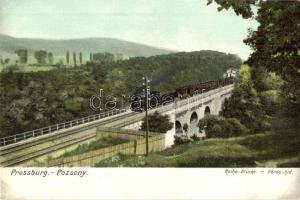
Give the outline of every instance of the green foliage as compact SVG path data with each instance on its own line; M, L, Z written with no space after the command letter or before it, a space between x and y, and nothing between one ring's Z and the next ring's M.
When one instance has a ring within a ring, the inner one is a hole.
M0 124L1 132L6 135L15 134L21 132L38 128L52 124L58 123L89 115L96 113L89 109L89 99L91 95L96 94L97 90L93 80L89 78L84 70L80 69L67 70L61 73L64 69L50 71L33 73L25 73L9 71L0 73L0 101L2 106L0 108Z
M241 59L234 55L213 51L200 51L198 52L180 53L165 55L154 56L149 58L137 57L126 60L111 62L97 62L95 63L91 62L87 64L93 71L93 75L97 81L104 83L103 78L108 75L107 81L111 81L111 77L118 77L117 82L125 82L126 88L113 89L116 93L135 93L136 88L140 87L141 77L145 76L152 77L151 86L152 89L163 93L168 92L173 92L175 89L184 85L196 83L200 81L219 79L225 70L231 67L238 67L241 63ZM112 87L106 89L111 90Z
M174 138L174 145L179 145L189 143L192 141L185 135L179 135L181 136L175 135Z
M280 110L279 104L280 102L279 97L278 90L269 90L259 93L260 103L261 101L262 108L266 115L270 116L274 116L276 113L279 108Z
M54 58L53 53L49 52L47 55L48 59L48 63L51 65L53 65Z
M4 60L4 64L9 64L10 60L11 59L7 58Z
M206 115L205 117L200 120L198 125L201 132L204 130L207 138L217 137L221 137L225 138L237 136L245 135L249 133L249 129L248 129L243 125L237 119L233 118L225 118L221 116L210 115Z
M195 141L200 141L200 137L199 137L195 134L194 133L191 137L192 140Z
M224 102L222 110L221 115L228 118L234 118L239 119L241 123L251 130L253 133L261 129L261 123L262 115L261 106L256 90L254 89L248 65L242 65L238 72L238 76L236 81L235 86L229 99Z
M174 145L180 145L189 143L194 142L200 141L200 137L199 137L195 134L190 137L187 136L187 134L185 135L175 135L174 138Z
M237 1L227 0L207 0L208 2L207 4L209 5L210 4L214 1L218 4L219 4L218 11L220 11L224 9L229 10L227 9L232 8L235 12L238 15L242 15L243 18L248 18L252 17L254 13L253 12L251 8L251 6L256 5L261 0L241 0Z
M75 67L77 63L77 59L76 52L73 52L73 63Z
M248 37L245 41L255 52L251 56L248 62L253 66L261 65L267 70L275 72L279 74L283 80L288 80L290 76L295 77L298 72L299 67L297 64L297 57L299 56L300 42L299 27L296 26L299 24L299 17L300 4L296 0L287 2L279 1L260 1L258 12L256 19L260 25L256 31L251 31ZM283 35L285 37L279 37Z
M184 123L183 128L183 129L187 134L189 127L187 123L186 123Z
M105 82L110 84L110 88L111 92L115 94L122 93L125 89L126 88L125 79L126 78L124 72L121 70L116 68L108 72L107 76L106 74L106 78Z
M300 35L299 27L300 19L300 4L298 0L284 1L270 1L256 0L250 1L246 0L240 1L236 1L224 0L226 1L215 0L215 2L219 4L221 8L233 8L237 14L242 14L243 17L248 18L253 16L252 7L250 6L256 4L257 14L255 18L259 24L257 30L250 30L247 38L243 41L252 48L253 52L247 62L254 69L254 75L255 83L259 92L265 90L261 81L264 75L260 75L260 71L275 72L284 81L284 85L280 88L282 100L281 109L281 117L287 118L287 121L292 121L291 125L296 129L300 129L300 80L300 67L299 63ZM212 0L207 0L210 4Z
M104 53L94 53L92 56L94 62L98 62L102 63L101 62L105 63L106 62L110 62L114 61L114 57L115 58L114 54L113 54L106 52Z
M81 65L82 63L82 52L80 52L79 55L79 61Z
M251 76L254 84L255 90L256 88L257 92L261 92L269 90L278 90L282 87L283 83L282 79L277 75L274 73L268 72L264 67L260 66L254 67L256 66L252 66L251 69Z
M157 111L148 116L149 130L150 132L165 133L173 128L173 124L170 120L168 115L162 115ZM141 129L141 130L145 131L146 129L146 118L144 118L142 122Z
M28 60L28 51L25 49L19 49L14 52L19 56L19 63L22 64L26 64Z
M46 51L41 50L39 51L35 51L34 56L37 61L38 64L43 65L41 64L46 64L46 60L47 56L48 55Z
M69 64L70 62L70 54L68 50L66 53L66 63Z

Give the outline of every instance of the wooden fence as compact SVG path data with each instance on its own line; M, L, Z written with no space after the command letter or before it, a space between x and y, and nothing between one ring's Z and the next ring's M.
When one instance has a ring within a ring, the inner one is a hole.
M97 138L105 137L105 135L116 137L127 137L132 141L125 143L95 150L77 155L49 160L42 164L41 165L45 167L85 167L89 166L90 167L94 166L98 162L116 155L120 153L125 154L145 154L146 150L146 140L144 136L145 133L140 131L127 130L119 129L119 130L108 128L104 128L100 127L102 128L97 128ZM154 152L163 150L165 147L165 134L151 133L149 135L149 152Z

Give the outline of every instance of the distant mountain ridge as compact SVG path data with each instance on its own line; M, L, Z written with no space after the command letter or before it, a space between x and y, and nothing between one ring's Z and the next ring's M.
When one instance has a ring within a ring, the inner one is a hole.
M19 38L13 37L6 35L0 34L0 55L7 55L14 54L15 50L20 49L28 49L30 53L37 50L45 50L51 52L56 56L65 56L67 50L68 51L72 52L74 51L83 53L83 55L88 56L92 52L109 52L114 54L119 53L129 57L133 57L142 56L146 57L165 54L173 53L176 51L160 48L154 47L142 44L127 41L118 39L108 38L101 38L103 37L95 38L67 39L45 39L23 38Z

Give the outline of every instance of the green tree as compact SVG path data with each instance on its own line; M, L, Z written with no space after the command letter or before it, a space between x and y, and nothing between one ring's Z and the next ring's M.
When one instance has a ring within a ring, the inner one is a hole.
M19 63L24 64L26 64L28 60L28 51L25 49L19 49L14 52L19 56Z
M51 65L53 65L54 59L53 53L49 52L47 56L48 58L48 63Z
M81 65L82 63L82 52L80 52L79 55L79 61Z
M165 133L173 128L173 124L174 123L170 122L170 119L168 115L162 115L157 111L148 116L149 130L151 132ZM144 118L142 122L141 129L141 130L145 131L146 129L146 119Z
M70 54L68 50L66 53L66 62L68 66L70 62Z
M90 62L93 62L93 53L90 53Z
M223 0L224 1L214 0L218 4L220 5L219 10L233 8L236 13L243 16L245 18L249 18L254 16L252 9L254 4L257 9L257 15L255 18L259 24L257 30L250 30L248 38L243 41L252 48L253 52L247 62L253 68L257 68L262 67L268 71L277 73L283 79L284 83L283 87L281 89L281 95L283 102L281 109L284 111L285 115L293 125L295 128L300 128L300 100L300 67L299 63L300 35L299 27L300 19L300 4L298 0L284 1L243 0L239 1ZM208 4L214 1L209 0Z
M106 82L109 83L110 83L110 89L112 93L116 94L121 92L125 90L126 87L125 80L124 80L126 76L125 76L124 72L120 69L115 68L109 72L108 73L106 77Z
M9 58L6 58L4 61L5 64L9 64L10 60Z
M281 1L273 2L270 1L266 2L260 2L260 6L256 20L261 24L256 31L251 31L248 38L244 41L255 51L249 58L248 63L255 68L261 65L265 67L269 71L274 72L280 75L284 82L284 84L281 90L281 96L283 100L282 107L285 117L289 118L290 123L288 125L296 128L300 128L299 122L300 120L300 67L299 63L300 35L299 27L300 19L300 5L299 1L287 1L285 2Z
M39 51L35 51L34 55L35 59L36 57L37 63L41 65L46 64L46 60L47 56L48 55L46 51L41 50Z
M234 89L229 99L224 102L222 110L220 115L230 118L235 118L240 119L240 122L253 131L259 130L261 124L260 123L262 112L261 114L259 99L256 90L254 89L249 68L247 65L242 65L239 70L237 76L237 80L236 80Z
M76 52L73 52L73 61L75 67L77 62Z
M244 135L249 133L249 129L248 129L243 125L242 125L238 119L234 118L226 118L221 116L211 115L206 115L204 118L200 119L198 125L200 133L201 132L205 131L206 137L210 138L211 137L222 137L224 138L238 136Z
M106 52L104 53L94 53L93 56L93 61L99 62L103 62L103 63L107 62L111 62L114 61L114 55L110 53Z

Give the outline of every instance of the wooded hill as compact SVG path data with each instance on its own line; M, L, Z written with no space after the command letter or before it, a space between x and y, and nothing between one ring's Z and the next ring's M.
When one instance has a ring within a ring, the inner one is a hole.
M142 85L142 77L146 75L152 78L151 89L158 90L162 92L173 92L177 87L196 82L220 78L226 69L232 67L237 67L242 63L241 59L234 55L213 51L198 51L200 52L179 53L149 57L150 58L140 57L133 58L126 60L113 62L93 63L89 63L85 66L79 66L71 68L59 68L52 70L27 73L17 72L10 70L0 73L0 100L1 104L0 111L0 137L11 135L53 124L93 114L100 111L93 111L89 106L89 100L92 95L97 95L101 87L106 94L118 97L118 103L120 104L122 94L130 95L134 93L136 89Z
M15 56L15 52L19 49L26 49L31 53L35 51L44 50L52 53L56 56L65 56L67 51L74 52L82 52L85 59L89 58L90 53L95 52L109 52L115 54L122 54L126 57L146 56L145 57L156 55L167 54L175 51L159 48L153 47L141 44L118 39L108 38L93 38L71 39L58 40L56 39L46 39L24 38L17 38L1 34L0 35L0 54L3 58Z

